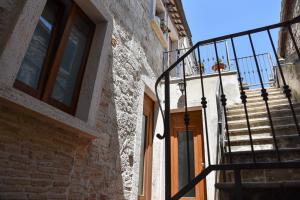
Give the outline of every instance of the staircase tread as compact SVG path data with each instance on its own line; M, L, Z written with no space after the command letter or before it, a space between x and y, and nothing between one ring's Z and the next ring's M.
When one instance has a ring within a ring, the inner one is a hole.
M251 122L269 121L269 118L267 117L259 117L261 118L249 119L250 123ZM287 118L293 118L293 116L292 115L288 115L286 116L276 117L272 117L272 119L273 121L278 120L285 120ZM233 124L246 123L247 120L245 119L243 120L234 120L228 121L228 124ZM300 115L297 115L297 118L300 118Z
M268 102L269 104L273 104L278 102L279 103L286 102L286 103L282 105L289 105L288 100L286 99L272 99L268 100ZM248 102L247 105L248 107L255 106L256 109L258 107L255 105L265 104L265 101L261 100L263 101L257 102ZM235 109L244 105L241 103L237 104L231 106L228 106L228 109Z
M285 109L280 109L271 111L271 114L279 113L284 112L291 112L291 109L287 109L283 108ZM264 111L265 112L261 112L249 113L248 116L254 118L255 118L255 115L267 114L266 115L268 114ZM245 113L240 114L228 115L228 117L226 118L241 117L245 117ZM300 111L300 108L298 107L293 109L298 110Z
M272 182L244 182L242 183L242 187L246 189L247 188L263 188L261 189L268 188L279 188L284 186L285 187L300 187L300 181L276 181ZM220 183L216 183L215 186L220 189L234 189L235 187L235 183L221 182Z
M261 126L251 127L251 130L256 130L263 129L261 130L265 129L269 129L272 127L269 125L265 125ZM295 127L295 126L294 122L293 124L289 124L281 125L274 126L274 128L288 128ZM244 128L240 128L234 129L230 129L230 133L231 132L247 131L248 133L248 127ZM299 124L300 126L300 123Z
M243 104L239 104L241 105L235 105L235 107L227 107L227 108L229 112L228 116L233 115L229 113L236 112L244 112ZM266 107L264 103L263 105L257 104L259 105L255 104L258 106L252 107L248 107L247 105L247 110L249 111L262 109L266 109ZM273 105L269 105L270 110L271 109L283 107L289 106L289 103L288 102L283 104L282 103ZM300 104L295 102L292 104L295 106L300 106Z
M265 140L269 140L269 139L273 140L273 138L271 134L270 136L256 137L252 137L252 140L256 141ZM289 135L280 135L276 136L276 139L286 138L299 137L300 137L298 134L293 134ZM230 139L231 142L241 142L248 141L251 139L247 138L248 139L244 138L246 139ZM225 138L225 142L228 142L227 138L226 140Z
M300 151L300 147L295 147L293 148L279 148L278 150L279 152L283 152ZM274 149L267 149L263 150L255 150L256 155L258 153L267 153L269 152L272 153L277 151ZM246 150L244 151L234 151L230 153L232 154L252 154L252 151L250 150ZM229 154L229 152L225 152L225 154Z
M246 93L246 94L248 98L257 97L261 97L261 93ZM275 95L283 95L285 94L280 91L270 91L272 92L268 92L268 95L272 96Z
M257 93L255 92L260 93L262 88L257 88L259 89L253 89L245 90L246 93ZM269 87L271 88L264 88L268 91L281 91L281 88L273 87Z
M270 93L272 94L269 95L267 96L273 99L276 98L286 98L286 96L282 93ZM260 96L253 95L249 95L249 97L247 94L247 100L259 99L263 100L262 96L258 95Z

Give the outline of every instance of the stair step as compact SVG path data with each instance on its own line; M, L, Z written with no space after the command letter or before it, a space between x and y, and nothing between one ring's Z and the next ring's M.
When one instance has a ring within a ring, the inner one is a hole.
M250 103L256 102L263 101L263 97L260 96L256 97L248 97L247 95L247 104ZM280 94L276 95L269 95L268 98L271 102L271 100L283 99L287 99L284 94Z
M284 109L272 110L271 112L271 116L274 117L278 117L282 116L291 115L292 113L290 108L282 108ZM268 117L268 115L266 111L262 112L257 112L248 114L249 119L254 119L264 117ZM231 115L227 117L228 121L239 120L245 120L246 118L246 116L244 112L241 114ZM295 105L297 104L294 104L294 107L295 113L300 113L300 107L296 107Z
M261 92L261 88L257 88L259 89L255 89L245 90L246 95L247 94L255 94L256 93L260 94ZM268 93L271 92L277 91L281 91L281 89L276 87L272 87L268 88L265 88Z
M265 126L269 126L270 124L269 118L267 117L263 117L261 118L251 119L249 120L250 124L250 127ZM289 116L279 117L272 117L272 120L273 124L280 125L289 124L287 123L294 122L294 117L290 115ZM229 121L228 124L229 129L246 128L248 127L247 124L246 120L237 120L233 121ZM300 115L297 115L298 122L300 122Z
M283 136L277 136L276 139L277 143L279 148L292 147L290 146L296 147L300 147L300 136L298 135L285 135ZM260 137L252 136L253 145L264 145L271 144L273 149L274 140L272 135L270 135L268 136ZM246 146L250 148L250 141L249 136L240 138L236 136L237 137L233 138L231 136L230 141L231 147L236 146ZM228 144L228 142L229 141L225 140L226 144Z
M300 183L298 182L288 182L268 183L260 182L262 183L254 183L248 182L250 183L242 183L242 197L240 197L244 200L293 200L300 199ZM219 189L220 194L220 198L218 199L225 200L231 200L235 199L235 189L236 187L234 183L218 183L215 185L217 189Z
M297 133L296 126L295 124L286 124L284 125L274 125L275 134L276 136L283 135L289 135ZM251 133L254 134L272 134L271 129L272 128L268 125L269 126L263 126L251 127ZM248 135L248 128L240 128L236 129L230 129L230 136L244 135Z
M272 99L268 101L268 105L270 106L279 105L289 105L289 103L287 99L285 98L281 99ZM247 108L255 108L265 106L265 100L264 102L261 98L261 100L256 102L247 103ZM228 107L228 111L232 111L232 110L244 108L244 105L242 104L237 104L239 105L235 105Z
M261 169L241 170L241 176L242 182L248 182L257 183L261 182L268 183L278 184L278 182L289 181L297 182L300 181L300 169L298 168L292 168L288 169ZM234 180L234 172L232 171L226 171L225 173L224 171L226 178L226 182L233 182Z
M287 161L299 161L300 159L300 148L280 148L279 151L280 156L281 160L282 161L286 162ZM275 150L271 149L267 150L256 150L255 153L255 157L257 162L277 162L278 160L277 155ZM241 151L231 152L232 159L233 163L253 163L253 158L252 151L248 150L249 151ZM225 160L229 161L229 152L225 152L224 155L225 156Z
M299 189L300 187L300 181L278 181L276 182L243 182L242 184L242 188L245 189L266 189L275 188L289 187L293 188L295 187ZM225 182L227 183L221 182L223 183L216 183L215 186L219 189L223 189L227 190L235 189L235 184L231 182Z
M253 147L255 151L260 150L271 150L275 149L273 144L261 144L257 145L253 145ZM239 146L231 146L231 152L235 152L250 151L251 149L250 145L241 145Z
M261 97L261 92L253 93L248 93L246 92L247 97L250 98L256 98ZM268 92L269 97L270 96L283 95L285 94L280 90L275 90L277 91L272 91Z
M257 104L256 106L252 106L248 107L247 105L247 110L249 114L260 112L267 112L265 104ZM276 111L284 109L290 109L290 106L288 102L287 101L284 103L269 104L269 107L271 112L276 110ZM233 108L228 108L227 110L228 116L236 115L240 114L244 114L245 112L244 107L243 105L239 105L239 106L232 109ZM300 106L300 104L298 103L293 103L294 108L299 108Z

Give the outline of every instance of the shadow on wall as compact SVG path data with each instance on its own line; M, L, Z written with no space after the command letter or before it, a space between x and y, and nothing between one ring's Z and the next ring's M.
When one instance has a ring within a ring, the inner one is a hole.
M118 133L116 129L117 120L112 87L112 72L110 71L107 77L105 88L103 92L97 119L97 127L101 136L97 139L92 140L80 137L75 134L59 128L54 127L48 122L44 122L27 114L17 109L11 109L4 104L0 104L0 185L1 190L0 195L0 199L25 199L29 198L42 199L95 199L99 200L108 199L124 200L119 151Z

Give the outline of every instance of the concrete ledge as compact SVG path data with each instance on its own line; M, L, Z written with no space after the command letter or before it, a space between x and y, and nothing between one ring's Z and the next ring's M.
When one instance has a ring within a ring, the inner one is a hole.
M11 109L16 109L21 112L26 113L33 117L37 119L58 127L78 134L83 137L94 138L99 137L99 135L96 128L81 120L58 109L24 93L14 88L6 87L2 85L0 88L0 104L7 107Z

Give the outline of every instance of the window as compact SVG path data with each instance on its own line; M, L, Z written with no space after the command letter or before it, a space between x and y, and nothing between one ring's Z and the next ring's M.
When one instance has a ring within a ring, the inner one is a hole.
M95 28L95 26L92 22L83 12L79 7L70 0L48 0L41 16L23 60L14 85L17 88L62 110L71 114L75 114L76 106L78 99L82 80L89 51Z

